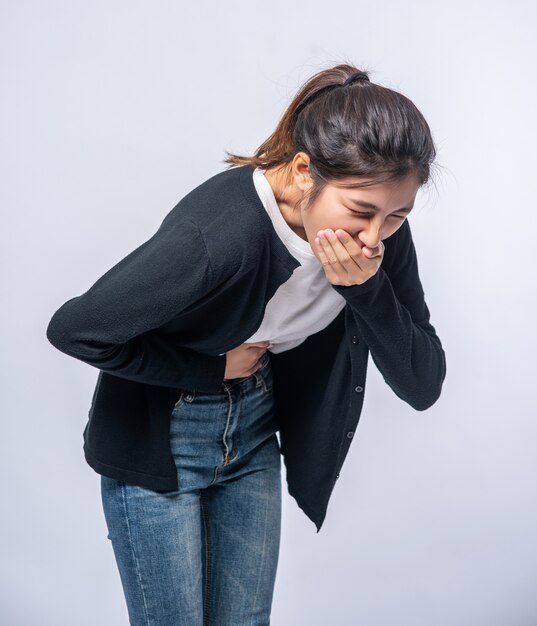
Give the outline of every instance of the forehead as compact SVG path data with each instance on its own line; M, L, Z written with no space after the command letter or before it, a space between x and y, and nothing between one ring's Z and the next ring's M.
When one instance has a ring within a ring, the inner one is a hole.
M395 181L378 183L364 178L350 178L333 181L329 184L335 191L351 198L366 198L370 200L375 197L379 202L382 197L386 202L391 198L412 200L415 196L421 185L419 179L414 175L409 175Z
M405 176L388 182L375 182L374 179L363 176L349 177L331 180L329 184L335 187L347 190L373 191L386 190L391 190L397 188L419 188L421 185L418 177L416 173L410 173Z

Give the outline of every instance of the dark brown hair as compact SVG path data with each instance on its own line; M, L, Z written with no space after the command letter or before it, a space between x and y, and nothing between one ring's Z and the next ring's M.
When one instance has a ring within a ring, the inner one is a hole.
M224 161L229 167L247 165L266 169L289 164L297 152L304 151L310 158L310 173L314 182L307 199L308 206L315 201L327 183L350 177L361 177L367 179L351 186L364 187L373 184L398 181L410 174L415 174L423 186L430 180L431 167L436 156L436 150L429 126L424 117L411 100L401 93L366 80L356 80L345 86L344 82L353 73L362 72L369 77L369 72L344 62L318 72L305 82L289 105L275 130L259 147L253 156L239 156L226 151L227 157Z

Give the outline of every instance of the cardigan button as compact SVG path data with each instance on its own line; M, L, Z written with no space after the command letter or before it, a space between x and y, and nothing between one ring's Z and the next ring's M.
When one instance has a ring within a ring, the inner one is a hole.
M349 431L348 433L347 431L347 438L352 439L353 435L354 437L354 433L353 431Z
M340 475L339 472L336 476L336 479L338 479Z
M352 336L351 340L353 344L358 344L359 342L359 337L355 335L353 336Z
M356 386L355 389L356 392L362 392L364 388L361 386Z

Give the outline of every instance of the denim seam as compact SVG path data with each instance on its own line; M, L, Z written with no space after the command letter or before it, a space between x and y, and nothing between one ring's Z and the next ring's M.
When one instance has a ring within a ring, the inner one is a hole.
M268 393L268 387L265 378L264 374L260 371L260 377L262 382L264 393Z
M271 498L267 497L265 505L265 519L263 540L262 553L262 559L264 559L266 548L268 525L266 522L266 518L268 517L269 511L268 512L270 499ZM257 584L254 596L253 606L255 607L256 605L259 589L260 581L260 577L258 577Z
M144 610L147 626L150 626L146 597L145 596L140 570L139 563L133 541L129 518L128 511L125 483L122 481L121 487L121 491L127 531L133 559L135 564L136 573L143 601Z
M209 486L212 485L216 483L219 477L219 467L218 464L215 468L213 478L211 482L210 484L209 482Z
M232 395L229 389L225 389L228 395L229 403L225 426L223 435L224 451L224 460L222 464L227 465L229 462L228 456L230 451L227 444L226 439L226 435L228 430L229 424L231 417L233 405Z
M244 389L241 389L240 397L238 402L237 421L236 426L234 432L232 436L232 448L231 453L235 448L235 455L229 459L229 463L233 461L238 457L239 453L239 439L238 441L241 413L242 407L243 405Z
M203 622L204 626L209 626L210 598L212 571L212 550L210 532L207 509L204 503L205 494L203 490L200 493L200 503L204 525L205 537L205 557L206 561L205 580L204 598L203 617Z

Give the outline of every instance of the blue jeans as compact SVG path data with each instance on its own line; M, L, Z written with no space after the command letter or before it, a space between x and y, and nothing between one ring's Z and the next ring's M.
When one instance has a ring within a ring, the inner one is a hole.
M272 376L268 354L264 353L261 359L262 367L249 377L223 380L221 392L209 394L183 389L171 415L170 437L172 450L177 468L179 487L177 491L161 493L101 475L101 491L104 513L125 596L131 626L268 626L279 554L281 521L281 465L272 391Z

